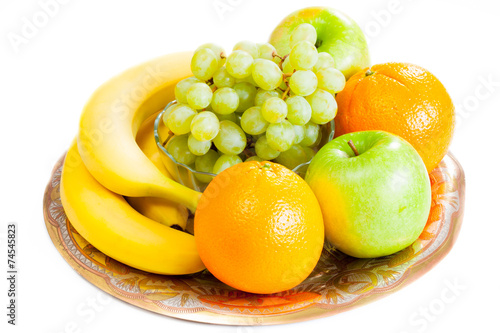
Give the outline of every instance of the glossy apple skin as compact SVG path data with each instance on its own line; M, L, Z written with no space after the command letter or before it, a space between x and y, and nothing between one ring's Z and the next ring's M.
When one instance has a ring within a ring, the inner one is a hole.
M426 224L431 206L431 189L429 176L422 160L414 148L405 140L395 135L381 131L365 131L346 134L327 143L314 157L307 171L305 178L315 194L320 204L324 218L326 238L333 247L351 256L362 258L372 258L392 254L410 245L418 238ZM359 152L359 156L355 156L348 143L351 139Z
M275 28L270 37L270 43L276 48L279 55L283 56L290 53L290 48L289 44L290 36L295 27L302 23L311 23L316 29L318 38L316 44L319 52L327 52L332 55L336 63L335 67L341 71L348 78L357 72L370 66L370 60L367 42L363 33L357 23L341 12L332 8L324 7L309 7L294 12L289 15Z

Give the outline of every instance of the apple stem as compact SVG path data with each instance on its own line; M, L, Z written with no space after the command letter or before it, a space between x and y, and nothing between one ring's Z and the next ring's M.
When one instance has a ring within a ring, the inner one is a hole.
M355 156L359 156L359 153L352 140L350 140L349 139L348 144L352 150L354 152Z

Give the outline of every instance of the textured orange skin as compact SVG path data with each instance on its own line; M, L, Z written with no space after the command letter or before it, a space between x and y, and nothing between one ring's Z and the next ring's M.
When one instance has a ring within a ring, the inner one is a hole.
M418 66L405 63L386 63L367 68L352 76L348 81L343 91L337 95L338 111L335 121L335 137L348 133L367 130L384 130L400 136L410 142L419 153L423 160L429 173L435 168L446 154L452 139L455 121L454 108L452 101L445 88L435 76L428 71ZM368 70L374 74L367 75Z
M194 229L196 245L203 262L211 273L221 281L237 289L254 293L274 293L290 289L302 282L311 272L319 260L324 240L324 228L321 210L317 200L312 191L302 178L281 165L269 162L258 162L254 161L238 164L224 171L214 178L202 195L195 214Z

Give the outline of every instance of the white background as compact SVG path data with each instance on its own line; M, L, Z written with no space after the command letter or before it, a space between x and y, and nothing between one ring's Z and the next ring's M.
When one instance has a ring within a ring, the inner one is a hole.
M335 316L306 322L272 327L237 328L200 324L160 316L107 297L100 301L101 292L83 279L63 260L49 239L42 217L42 196L53 166L69 145L76 132L80 111L93 90L110 77L131 66L162 54L195 48L202 43L211 41L224 45L227 51L239 40L266 41L274 26L289 12L312 4L304 1L238 0L172 1L126 1L68 0L39 31L16 50L7 38L9 33L20 34L24 23L42 10L38 0L0 0L0 60L1 227L0 265L5 273L5 237L7 222L18 222L19 268L18 327L6 325L7 288L4 273L0 274L0 328L9 332L71 332L73 323L80 332L138 331L233 332L296 332L319 330L341 332L381 331L394 333L472 331L498 331L498 274L498 257L495 249L500 233L498 209L498 139L500 95L499 2L488 0L411 0L318 1L314 4L331 6L343 11L356 20L368 36L373 64L391 61L411 62L429 69L445 84L456 105L458 126L451 149L463 166L467 177L466 213L458 241L450 254L431 271L407 287L388 297L357 309ZM422 310L438 303L450 283L461 286L454 299L424 324L415 325L411 320ZM226 11L218 12L214 5L226 4ZM392 3L397 3L397 11L387 15ZM97 298L96 310L86 304ZM487 80L495 82L491 87L484 84ZM92 313L81 314L82 309Z

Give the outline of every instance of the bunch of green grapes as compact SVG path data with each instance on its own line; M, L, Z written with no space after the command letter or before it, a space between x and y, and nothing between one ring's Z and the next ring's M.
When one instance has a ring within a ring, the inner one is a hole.
M167 144L167 149L176 161L186 164L199 171L217 174L235 164L251 160L272 160L291 169L310 160L314 155L321 140L321 127L333 120L337 111L335 95L345 87L345 76L336 69L334 60L329 53L317 51L315 44L317 39L315 28L309 24L305 23L298 26L293 32L290 39L291 53L280 57L271 43L259 44L249 41L241 41L235 45L231 54L227 57L222 47L211 43L202 45L195 51L191 63L191 69L194 76L180 81L175 88L175 97L178 103L171 106L164 112L163 121L174 135ZM210 182L210 177L200 176L201 181Z

